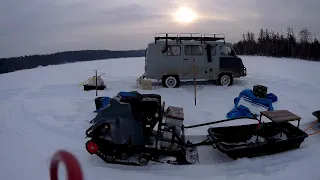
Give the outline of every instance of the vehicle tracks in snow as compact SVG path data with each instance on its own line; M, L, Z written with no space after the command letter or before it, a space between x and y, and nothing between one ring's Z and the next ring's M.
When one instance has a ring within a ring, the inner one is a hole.
M52 150L63 148L70 149L75 152L86 166L93 166L106 167L114 169L158 175L158 171L166 171L166 176L174 175L175 176L195 177L198 176L188 170L195 169L204 174L202 177L210 178L212 175L231 176L240 176L248 173L268 175L279 172L287 168L290 164L295 163L306 158L310 158L309 153L304 149L310 149L312 145L308 139L302 144L303 148L278 154L249 159L245 158L234 161L225 156L226 155L211 147L199 148L199 153L206 161L199 165L181 166L157 164L152 166L140 167L132 167L116 165L107 165L85 152L84 143L84 131L91 125L84 121L90 120L95 116L94 109L94 95L84 91L76 84L61 84L59 85L47 85L37 88L20 88L9 90L0 90L4 94L3 98L12 101L9 103L0 105L4 113L5 125L0 128L0 132L11 132L14 136L12 140L20 139L20 142L25 142L22 147L27 147L27 143L35 143L28 146L31 151L35 154L39 153L45 156ZM259 77L250 77L253 81L244 83L245 85L234 86L238 89L251 88L256 83L265 85L271 87L269 91L274 93L279 96L279 103L274 106L285 107L286 103L296 104L295 109L300 109L297 114L308 111L309 106L300 102L289 96L303 91L298 88L302 85L307 86L306 92L312 94L316 93L317 89L307 84L296 84L296 82L277 78ZM102 94L113 93L117 93L123 87L123 91L130 90L135 81L114 81L107 82L107 90ZM213 117L215 114L214 108L208 107L200 111L203 117ZM213 94L222 98L213 98L209 101L217 105L227 93L221 92L217 92ZM32 150L31 147L35 146L40 142L43 149L49 149L49 152L42 152L36 149ZM188 95L192 88L180 90L184 95ZM200 92L212 90L212 86L201 88ZM158 88L154 93L169 91L168 89ZM293 90L290 92L285 92L281 93L282 89L289 87ZM237 92L231 99L237 97L241 91ZM41 108L37 109L32 108L32 104L37 104L36 108ZM57 143L50 143L59 141L59 147L56 146ZM166 97L173 97L177 95L173 94ZM205 101L206 97L198 99ZM189 101L183 101L181 104L187 103ZM232 99L229 106L233 105ZM287 101L282 104L281 101ZM219 172L223 169L227 170ZM221 87L214 87L218 89Z
M22 88L6 89L0 89L0 104L6 103L10 102L10 101L18 96L22 93L28 90L28 88L24 87L26 88Z
M26 99L31 98L53 97L63 97L67 98L72 97L79 97L83 96L84 91L79 91L80 87L76 84L58 84L54 85L45 85L28 93L24 98Z

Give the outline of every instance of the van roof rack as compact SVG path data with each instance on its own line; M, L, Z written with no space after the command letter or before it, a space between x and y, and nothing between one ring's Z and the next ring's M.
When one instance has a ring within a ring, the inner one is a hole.
M195 41L199 41L202 43L213 41L224 40L225 43L225 35L223 34L210 34L192 33L179 33L181 34L175 33L157 33L154 38L155 40L155 44L160 40L166 40L166 41L170 40L175 41L181 43L182 40L191 41L191 40Z

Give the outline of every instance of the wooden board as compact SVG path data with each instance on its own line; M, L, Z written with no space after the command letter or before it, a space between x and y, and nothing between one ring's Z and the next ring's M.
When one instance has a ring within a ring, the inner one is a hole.
M276 110L274 111L262 111L261 114L265 116L272 121L276 123L288 122L289 121L301 120L301 117L298 116L291 112L287 110Z

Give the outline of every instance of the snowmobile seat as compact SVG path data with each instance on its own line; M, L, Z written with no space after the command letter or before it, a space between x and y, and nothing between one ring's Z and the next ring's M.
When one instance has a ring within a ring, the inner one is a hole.
M141 105L141 99L137 96L124 96L126 97L121 97L121 101L124 102L129 103L131 107L132 114L135 120L140 121L141 119L141 110L142 112Z
M122 96L121 101L124 102L129 103L132 109L133 117L138 121L142 122L145 126L148 125L153 128L153 127L157 122L157 116L156 114L160 112L161 108L161 96L157 94L141 94L137 92L132 93L132 95L130 91L130 95Z

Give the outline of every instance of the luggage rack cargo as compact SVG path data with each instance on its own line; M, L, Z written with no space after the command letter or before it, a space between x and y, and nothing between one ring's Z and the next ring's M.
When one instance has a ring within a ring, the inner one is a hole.
M179 33L181 34L175 33L156 33L154 39L155 39L155 43L156 45L159 40L165 40L166 43L169 40L176 41L177 43L181 43L183 40L188 41L199 41L202 43L211 42L221 40L223 40L225 44L225 35L223 34L210 34L192 33Z

